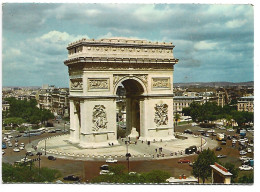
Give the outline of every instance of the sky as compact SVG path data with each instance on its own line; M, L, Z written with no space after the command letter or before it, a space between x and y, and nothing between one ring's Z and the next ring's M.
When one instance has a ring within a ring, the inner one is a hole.
M172 42L175 46L173 51L174 57L180 59L174 70L174 83L223 81L236 82L254 81L254 6L247 4L232 4L228 5L214 4L110 4L73 4L65 3L61 4L35 3L21 4L7 3L2 6L2 86L40 86L44 84L56 85L58 87L68 87L69 82L68 69L63 63L67 58L67 45L71 42L84 38L95 39L114 37L124 37L163 42Z

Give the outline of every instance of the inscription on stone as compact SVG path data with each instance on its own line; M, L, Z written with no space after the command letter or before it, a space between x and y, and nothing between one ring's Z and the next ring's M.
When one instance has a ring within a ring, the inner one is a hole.
M154 122L155 122L157 127L158 127L162 125L167 125L168 123L168 105L166 104L156 104L155 107L155 115Z

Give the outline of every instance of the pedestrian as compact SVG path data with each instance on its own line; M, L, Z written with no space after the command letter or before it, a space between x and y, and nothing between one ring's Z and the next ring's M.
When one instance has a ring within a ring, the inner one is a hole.
M155 150L157 154L157 147Z
M114 145L112 142L112 147Z

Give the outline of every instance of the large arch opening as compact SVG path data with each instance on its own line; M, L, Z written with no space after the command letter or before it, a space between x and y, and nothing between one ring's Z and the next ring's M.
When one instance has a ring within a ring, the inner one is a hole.
M140 136L141 134L141 125L140 118L141 120L140 114L141 116L140 109L140 97L145 91L143 86L141 83L134 79L126 79L121 81L118 85L116 90L117 98L117 120L118 138L128 136L131 132L134 127Z

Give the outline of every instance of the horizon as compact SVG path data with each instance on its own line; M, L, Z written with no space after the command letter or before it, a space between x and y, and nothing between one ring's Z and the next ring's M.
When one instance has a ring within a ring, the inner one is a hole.
M172 42L175 47L173 51L175 58L179 59L179 63L174 66L174 83L207 82L241 82L254 81L254 10L252 5L244 4L223 5L203 4L104 4L34 3L3 3L2 26L2 86L36 86L44 84L54 84L59 87L69 87L69 81L68 69L63 63L68 57L66 48L68 44L84 37L90 39L96 39L116 37L122 37L144 39L149 41Z

